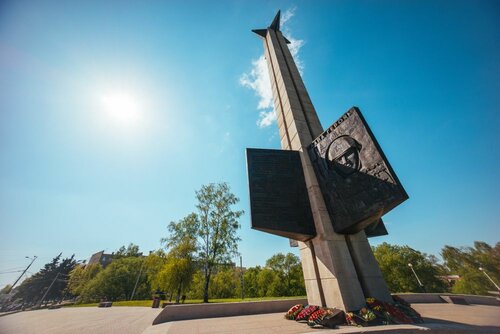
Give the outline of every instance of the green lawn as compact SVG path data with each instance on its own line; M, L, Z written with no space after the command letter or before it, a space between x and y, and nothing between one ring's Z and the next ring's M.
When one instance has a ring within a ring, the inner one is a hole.
M287 299L306 298L305 296L292 296L290 297L270 297L250 298L246 298L242 300L241 298L213 299L209 299L209 303L219 303L249 301L279 300ZM117 301L113 302L113 306L131 306L152 307L152 300L133 300L131 301ZM98 303L90 303L86 304L79 304L69 305L66 307L97 307ZM202 303L202 299L187 299L184 304L193 304Z

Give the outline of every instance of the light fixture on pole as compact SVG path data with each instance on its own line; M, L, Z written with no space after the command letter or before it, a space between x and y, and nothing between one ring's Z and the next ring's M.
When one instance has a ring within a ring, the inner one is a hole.
M484 269L485 268L479 267L478 269L489 279L499 292L500 290L499 286L493 281L493 280L486 272Z
M423 285L414 269L412 264L410 263L408 263L408 265L416 278L420 288L424 293L426 292L425 289L424 285Z
M243 301L244 297L244 278L242 264L242 257L241 254L239 258L240 260L240 275L241 293L241 298Z
M11 292L14 287L17 283L30 267L37 258L36 254L33 258L26 256L24 257L30 259L31 261L30 263L22 273L12 285L7 293L7 294Z

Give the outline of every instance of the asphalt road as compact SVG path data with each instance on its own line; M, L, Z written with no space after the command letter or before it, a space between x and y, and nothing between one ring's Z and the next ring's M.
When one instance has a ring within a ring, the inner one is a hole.
M146 307L114 307L108 308L86 307L79 307L77 308L65 308L50 310L25 311L0 317L0 333L3 334L70 334L111 334L115 333L124 334L139 334L152 324L153 320L159 313L161 309L154 309Z

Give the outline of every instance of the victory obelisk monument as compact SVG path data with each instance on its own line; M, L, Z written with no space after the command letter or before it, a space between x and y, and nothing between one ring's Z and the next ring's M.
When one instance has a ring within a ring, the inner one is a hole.
M271 82L282 150L293 151L299 157L304 181L293 190L280 192L289 199L280 200L283 205L298 200L294 195L300 196L300 189L304 189L305 217L302 222L296 213L280 222L280 217L270 218L266 214L260 215L259 210L267 210L256 193L266 196L277 187L265 182L266 173L259 170L259 163L275 168L283 159L279 156L289 154L283 151L263 150L247 150L250 184L252 224L254 228L298 240L306 290L309 304L341 308L345 310L358 310L365 306L365 298L372 297L385 301L393 301L366 236L365 228L381 222L380 216L407 198L398 180L385 158L358 109L352 108L328 129L324 131L293 58L287 46L289 42L280 30L280 12L267 29L252 30L262 38ZM287 174L289 168L281 168L280 174ZM295 210L301 203L290 205L290 210ZM384 198L373 206L371 200ZM329 192L330 187L341 193ZM291 182L281 182L283 188ZM281 231L297 227L294 231ZM259 226L261 219L268 220ZM380 189L385 189L383 194L379 194ZM373 156L377 162L371 163ZM364 185L356 188L356 184Z

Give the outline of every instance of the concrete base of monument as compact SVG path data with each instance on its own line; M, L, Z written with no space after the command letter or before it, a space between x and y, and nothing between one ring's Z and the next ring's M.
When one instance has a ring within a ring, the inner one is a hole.
M199 319L168 322L147 328L142 334L189 334L193 333L214 334L269 334L273 333L288 334L309 334L322 332L322 334L359 333L394 334L398 333L413 334L433 333L446 334L457 333L461 334L470 333L500 333L500 307L487 305L461 305L445 303L433 303L431 304L416 304L412 305L423 317L425 323L416 325L394 325L367 327L340 326L336 329L313 329L306 324L284 319L283 312L277 313L205 319Z
M170 305L166 306L156 318L152 324L155 325L166 322L184 320L227 317L271 313L285 312L292 306L296 304L307 304L307 299L287 299L285 300L257 301L251 302L225 303L191 304ZM440 304L483 305L500 306L499 300L496 297L468 295L448 294L426 293L407 293L403 294L395 294L414 306L417 304Z
M426 293L404 293L400 294L393 294L403 299L407 302L411 304L415 304L428 303L426 304L435 303L446 303L468 305L470 304L483 305L500 306L500 302L497 297L485 296L472 295L460 294Z
M190 304L167 305L155 319L153 325L171 321L208 318L226 317L281 312L285 312L294 305L299 304L307 304L307 299L293 299L247 302L225 303Z

